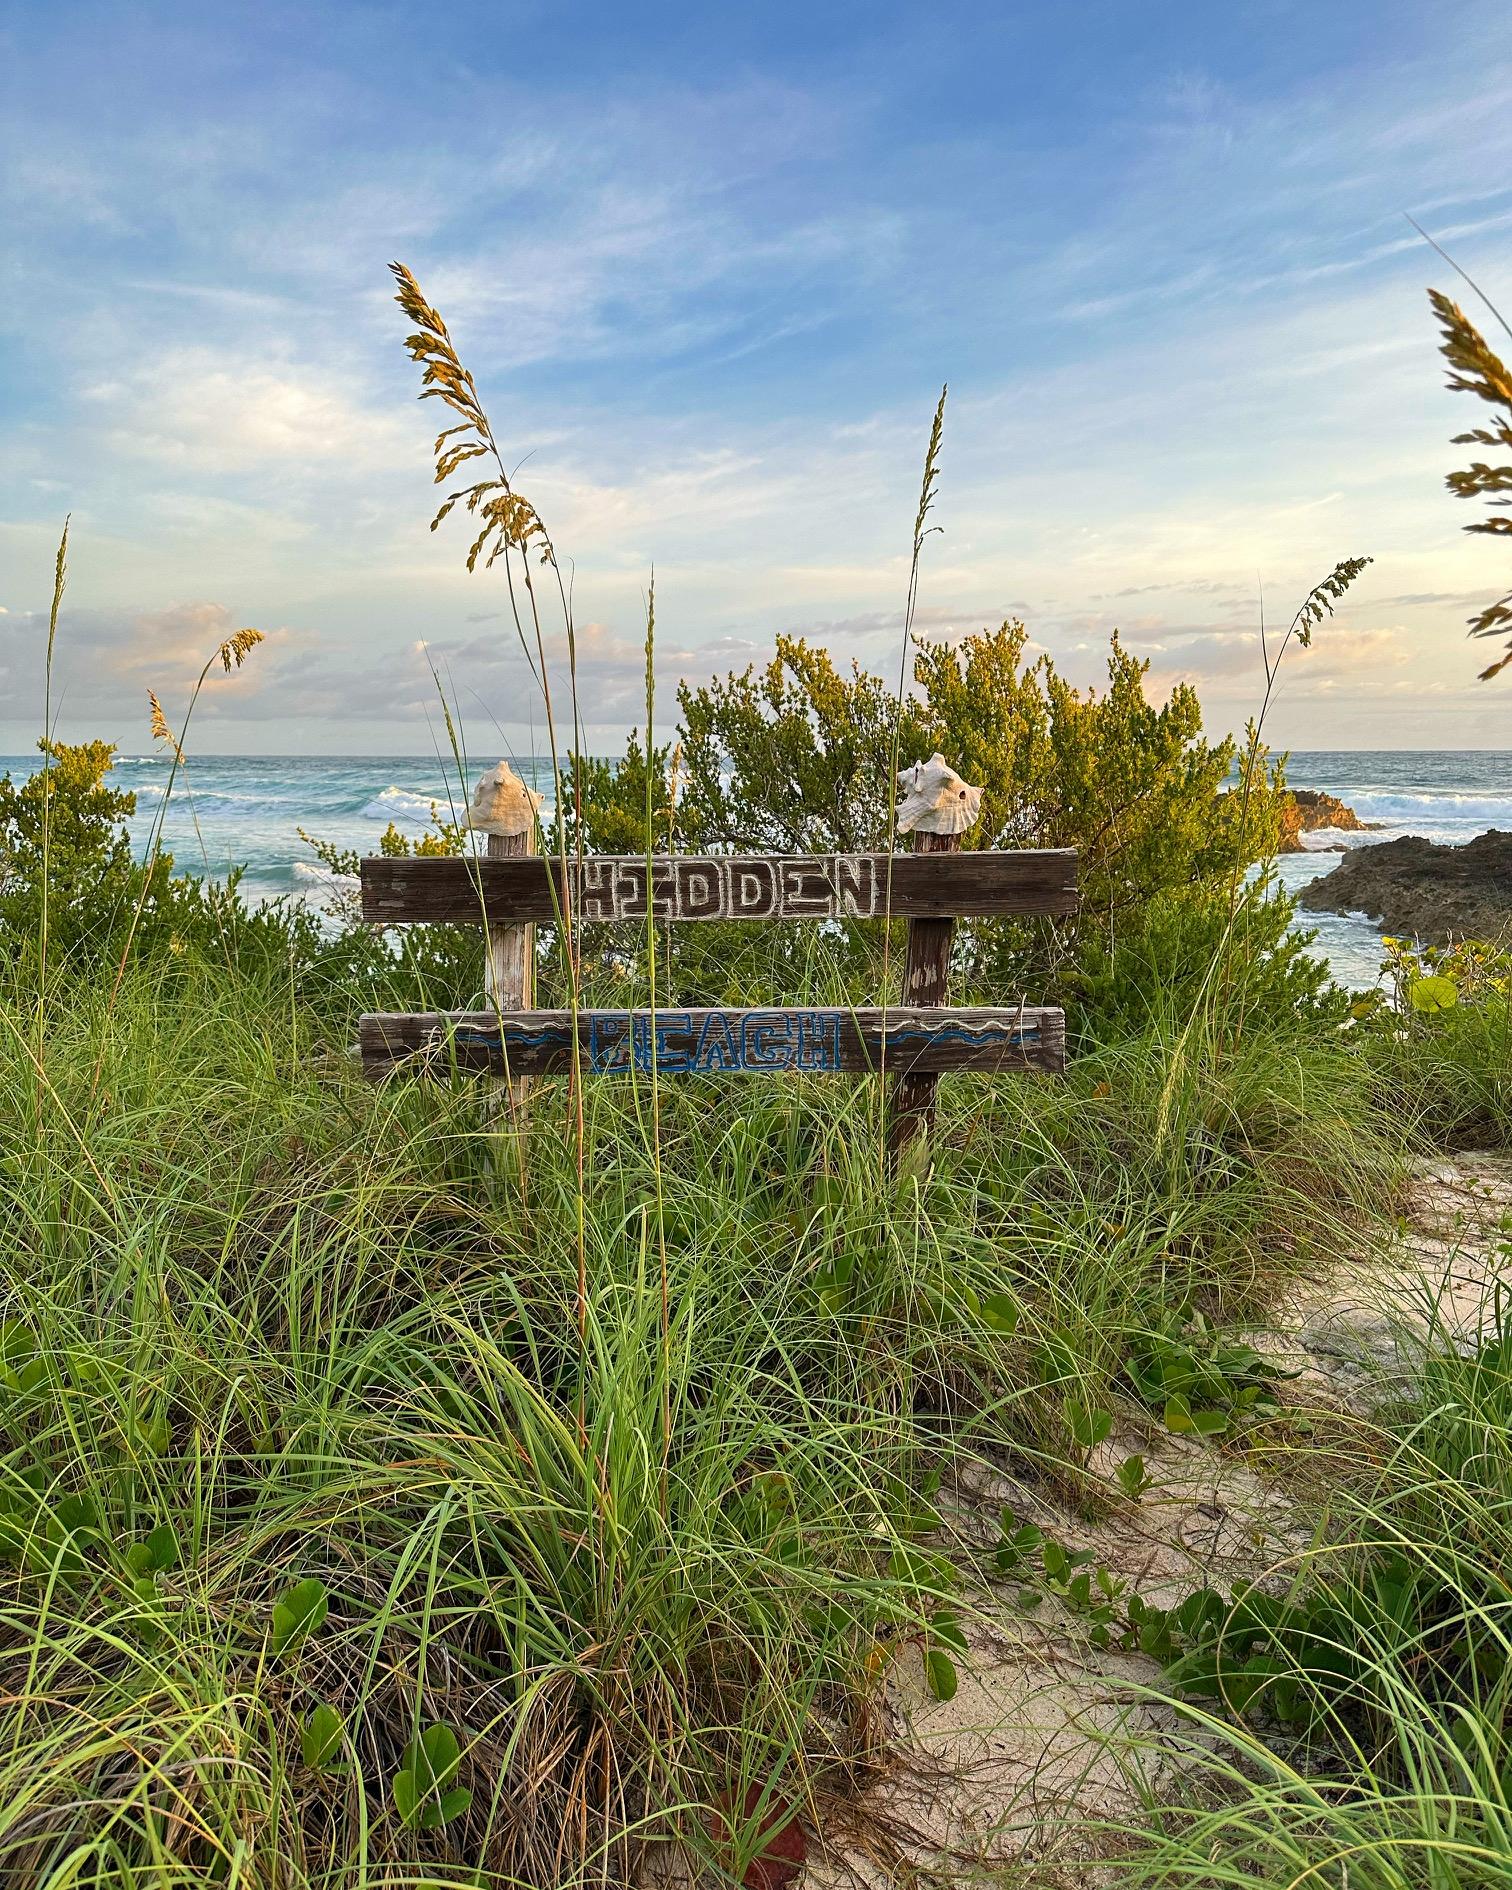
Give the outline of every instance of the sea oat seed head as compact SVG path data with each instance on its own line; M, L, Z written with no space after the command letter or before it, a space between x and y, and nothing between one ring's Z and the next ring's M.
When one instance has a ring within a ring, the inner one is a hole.
M1512 449L1512 373L1453 299L1430 288L1429 299L1443 336L1441 351L1451 368L1447 384L1452 390L1468 392L1501 411L1491 424L1454 436L1454 443ZM1477 460L1465 469L1449 473L1446 483L1456 496L1468 499L1484 497L1492 508L1506 507L1512 486L1512 464ZM1483 637L1512 630L1512 592L1487 605L1468 621L1471 637ZM1464 527L1469 532L1494 535L1512 534L1512 521L1499 511ZM1509 640L1505 653L1479 675L1487 681L1512 664L1512 644Z
M470 371L464 367L441 314L427 302L413 274L399 262L389 264L399 289L394 299L417 328L403 342L414 362L422 367L422 399L439 398L461 417L458 424L440 430L433 444L434 482L443 485L464 465L481 458L492 458L500 475L449 492L430 523L433 533L460 502L482 525L467 554L467 569L474 572L481 556L485 570L510 549L525 554L533 543L543 564L555 564L554 554L543 524L531 503L513 491Z
M174 736L160 703L153 690L148 688L150 711L150 729L154 739L167 744L173 751L178 762L183 765L185 756Z
M248 627L239 630L221 644L217 653L222 661L224 672L229 673L233 667L240 668L251 649L266 639L261 631Z
M1308 594L1296 617L1297 641L1303 648L1310 647L1313 631L1326 617L1333 614L1334 604L1339 601L1372 560L1368 557L1356 557L1340 561L1331 573Z

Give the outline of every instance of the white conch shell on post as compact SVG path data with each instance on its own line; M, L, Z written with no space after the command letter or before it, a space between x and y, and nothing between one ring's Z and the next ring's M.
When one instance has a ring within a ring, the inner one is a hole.
M479 779L475 787L466 824L472 830L504 836L516 835L531 831L543 796L527 787L505 760L501 760Z
M979 817L982 787L968 785L946 762L938 751L927 762L921 761L899 772L898 781L902 794L897 811L897 831L956 835L970 827Z

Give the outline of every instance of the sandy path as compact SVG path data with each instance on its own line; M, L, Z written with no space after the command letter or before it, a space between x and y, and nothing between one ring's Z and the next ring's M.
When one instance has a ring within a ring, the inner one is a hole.
M852 1856L811 1863L805 1884L966 1883L983 1874L1001 1883L1086 1843L1074 1828L1088 1820L1138 1818L1142 1785L1172 1759L1170 1713L1139 1696L1161 1680L1158 1664L1139 1655L1093 1649L1080 1620L1050 1599L1026 1614L1015 1582L987 1585L974 1598L958 1691L948 1704L930 1697L917 1653L899 1659L888 1688L898 1765L869 1808L916 1833L889 1865ZM1409 1184L1404 1226L1382 1255L1296 1290L1271 1329L1249 1336L1259 1349L1300 1370L1286 1388L1289 1402L1321 1412L1361 1411L1386 1374L1410 1375L1425 1343L1472 1344L1485 1325L1498 1276L1512 1289L1512 1155L1471 1153L1423 1163ZM1092 1466L1107 1472L1131 1450L1141 1450L1156 1483L1137 1503L1120 1499L1105 1517L1089 1523L1002 1474L982 1468L945 1508L945 1536L965 1556L994 1542L1003 1505L1073 1549L1083 1549L1148 1602L1171 1603L1198 1586L1254 1576L1306 1547L1310 1529L1284 1486L1285 1449L1244 1454L1158 1432L1107 1441ZM1087 1886L1108 1881L1107 1867L1069 1862L1064 1874L1035 1880Z

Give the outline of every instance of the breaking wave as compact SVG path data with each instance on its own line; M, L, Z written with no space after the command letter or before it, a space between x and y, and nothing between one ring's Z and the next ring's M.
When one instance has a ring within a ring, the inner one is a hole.
M1443 791L1419 792L1369 788L1344 791L1343 796L1362 820L1376 820L1411 831L1413 822L1436 825L1462 824L1482 830L1487 826L1512 825L1512 794Z
M361 813L364 818L386 822L398 820L429 823L435 797L421 794L395 786L388 786L362 806Z

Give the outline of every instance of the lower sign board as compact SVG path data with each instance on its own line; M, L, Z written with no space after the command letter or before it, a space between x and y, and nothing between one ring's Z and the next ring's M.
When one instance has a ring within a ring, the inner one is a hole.
M659 1072L665 1074L820 1072L845 1074L1025 1070L1059 1073L1065 1068L1065 1014L1058 1008L1021 1006L1012 1008L842 1009L796 1007L749 1009L582 1010L575 1021L581 1067L589 1073ZM364 1015L360 1021L360 1044L365 1072L380 1076L397 1067L520 1075L567 1074L574 1066L574 1016L569 1010L498 1013L488 1011Z

